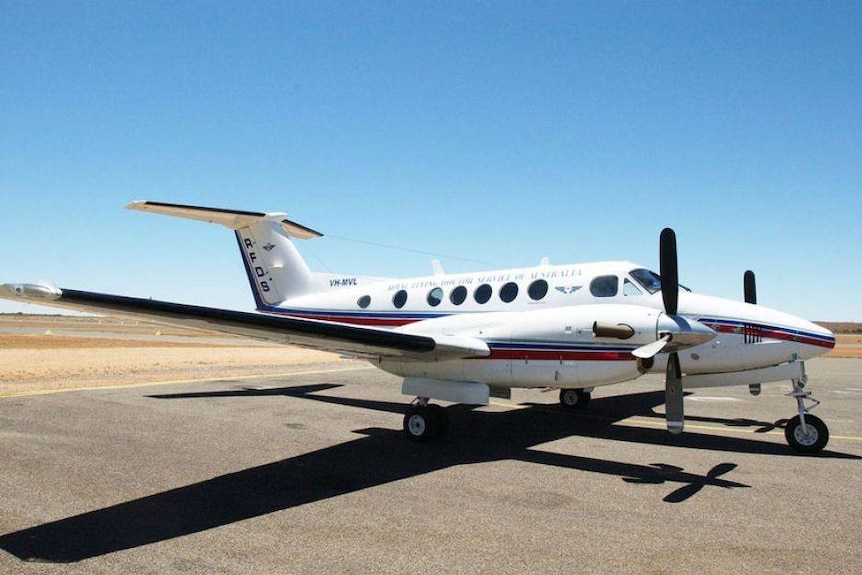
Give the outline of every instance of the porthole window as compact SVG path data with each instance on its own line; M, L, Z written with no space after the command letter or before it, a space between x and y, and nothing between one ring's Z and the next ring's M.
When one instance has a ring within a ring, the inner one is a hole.
M466 300L468 292L466 287L462 286L458 286L451 291L449 298L452 304L456 305L460 305Z
M371 302L371 297L368 295L364 295L357 300L357 304L359 307L363 309L368 308Z
M430 306L435 307L441 303L443 299L444 295L443 289L439 287L435 287L428 293L427 297L427 301Z
M395 307L400 309L406 304L408 293L404 290L398 290L393 297L392 302Z
M474 298L477 303L482 304L488 302L491 297L492 293L492 289L490 285L486 284L481 284L474 292Z
M593 279L590 284L590 291L593 296L598 297L612 297L617 295L618 289L618 278L614 275L607 275L603 276L599 276Z
M528 288L528 294L531 299L537 301L543 299L547 295L548 289L548 283L543 279L537 279L530 284Z
M500 299L505 303L509 303L513 301L517 296L519 291L518 285L514 282L508 282L501 287L499 294Z

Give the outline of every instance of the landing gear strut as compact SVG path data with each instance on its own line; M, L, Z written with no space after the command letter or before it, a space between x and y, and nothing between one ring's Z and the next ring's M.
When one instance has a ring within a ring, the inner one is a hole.
M448 426L448 415L444 408L438 405L428 403L429 398L417 398L416 402L410 405L403 419L403 429L410 439L417 442L422 442L435 439L444 434Z
M821 403L813 398L811 392L803 390L807 379L803 371L802 378L792 380L793 390L788 396L796 398L798 409L798 414L788 421L785 427L785 437L790 447L796 451L809 454L821 451L828 444L829 435L828 428L822 420L815 416L808 412ZM805 403L806 399L814 403L809 408Z

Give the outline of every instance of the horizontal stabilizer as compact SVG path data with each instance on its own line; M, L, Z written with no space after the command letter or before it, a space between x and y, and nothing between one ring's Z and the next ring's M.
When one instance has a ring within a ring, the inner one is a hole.
M135 201L125 207L129 209L219 224L234 230L238 230L252 225L262 220L278 221L288 236L300 239L308 239L320 237L324 234L287 219L285 213L264 213L193 206L147 201Z

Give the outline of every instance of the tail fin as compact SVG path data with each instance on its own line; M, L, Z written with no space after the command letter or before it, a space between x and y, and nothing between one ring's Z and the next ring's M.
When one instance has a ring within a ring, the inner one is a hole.
M125 206L130 209L221 224L235 232L256 304L259 309L278 304L290 298L317 291L312 273L292 242L289 238L306 239L321 237L321 233L286 219L286 213L261 213L141 201L137 201Z

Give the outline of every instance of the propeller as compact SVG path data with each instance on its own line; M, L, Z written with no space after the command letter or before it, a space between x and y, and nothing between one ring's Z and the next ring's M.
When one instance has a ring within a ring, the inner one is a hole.
M679 291L676 237L675 232L670 228L664 228L660 236L660 267L661 289L665 313L671 316L677 316ZM684 415L681 368L677 351L672 351L668 358L665 386L666 422L668 431L674 434L682 433L684 426Z
M659 353L668 353L665 389L666 419L668 431L677 435L683 431L684 423L682 374L678 352L708 342L716 336L716 332L696 320L678 315L679 290L676 234L671 228L665 228L660 235L660 280L664 314L659 314L656 326L657 339L632 351L632 355L642 360L649 360ZM628 326L624 324L611 325L595 322L593 328L594 335L624 339L623 335L628 335L623 328ZM651 361L642 365L652 365Z
M753 304L757 304L756 287L755 275L753 271L747 270L744 274L744 299L746 303Z

